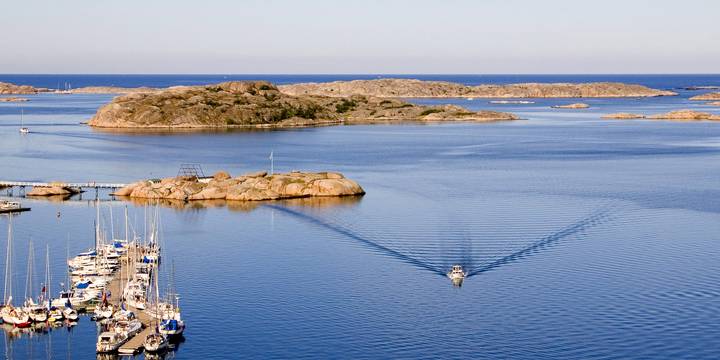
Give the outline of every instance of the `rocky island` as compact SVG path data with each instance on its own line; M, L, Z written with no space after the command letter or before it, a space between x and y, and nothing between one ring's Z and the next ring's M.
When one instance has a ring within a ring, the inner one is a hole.
M312 126L399 121L474 121L478 122L512 120L519 119L513 114L491 111L470 111L457 106L426 106L416 105L397 99L382 99L366 96L334 97L310 95L289 95L281 92L269 82L256 81L252 82L228 82L215 85L169 88L161 91L134 93L114 98L109 104L102 106L88 123L90 126L104 128L137 128L142 129L175 128L233 128L252 127L263 128Z
M142 181L134 183L116 191L114 195L123 197L153 199L166 199L187 201L198 200L228 200L251 201L274 200L311 197L324 197L357 196L365 194L364 190L354 181L346 178L341 174L333 172L323 172L313 173L296 171L288 173L269 175L266 171L233 177L226 172L218 172L211 178L179 177Z
M666 113L649 116L646 118L651 119L668 120L687 121L710 120L716 121L720 120L720 115L715 115L710 113L691 110L677 110Z
M17 85L10 83L4 82L0 82L0 94L16 95L25 94L34 94L42 92L46 92L49 90L45 88L37 88L27 85Z
M0 97L0 102L26 102L30 100L28 98L16 97Z
M435 81L425 81L413 79L378 79L370 80L339 81L324 83L308 83L284 85L278 86L281 92L291 95L316 95L342 97L360 95L387 98L450 98L461 97L484 98L596 98L672 96L678 94L674 92L653 89L640 85L607 82L574 84L570 83L531 83L500 85L488 85L468 86L458 83Z
M703 101L719 101L720 99L720 92L716 92L712 93L708 93L691 97L690 100Z
M562 109L586 109L590 107L588 104L582 103L572 103L574 104L562 105L557 105L551 106L551 108Z
M646 117L646 116L641 114L627 113L615 113L613 114L608 114L601 117L604 119L642 119Z
M162 89L144 87L139 87L131 88L125 87L103 86L87 86L89 87L84 87L68 90L69 93L76 94L120 94L141 93L145 93L159 91Z
M610 114L602 116L603 119L641 119L662 120L685 121L701 121L705 120L716 121L720 121L720 115L715 115L710 113L691 110L677 110L666 113L653 115L650 116L639 114L624 113Z

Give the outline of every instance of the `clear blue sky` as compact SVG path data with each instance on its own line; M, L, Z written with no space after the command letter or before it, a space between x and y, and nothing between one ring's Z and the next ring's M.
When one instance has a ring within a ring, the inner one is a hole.
M0 7L0 73L485 73L720 73L720 0L610 0L594 1L546 0L370 0L358 1L326 0L191 0L64 0L6 1Z

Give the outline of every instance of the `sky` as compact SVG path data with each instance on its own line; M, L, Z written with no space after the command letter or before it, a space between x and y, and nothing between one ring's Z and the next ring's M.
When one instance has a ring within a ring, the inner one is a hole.
M524 74L720 73L720 0L613 0L591 1L548 0L544 1L516 0L296 0L122 0L38 0L20 1L4 0L0 10L0 73L107 73L284 74L459 74Z

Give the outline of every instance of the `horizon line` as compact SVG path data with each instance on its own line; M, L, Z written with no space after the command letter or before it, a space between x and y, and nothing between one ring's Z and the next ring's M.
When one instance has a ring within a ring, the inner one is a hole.
M720 73L694 73L690 72L686 73L141 73L136 73L0 73L0 76L10 75L14 76L21 75L37 76L42 75L94 75L135 76L151 75L172 76L178 76L176 75L191 76L286 76L290 75L295 76L387 76L412 76L416 75L425 76L523 76L576 76L580 75L587 76L611 76L626 75L659 76L691 75L706 76L720 76Z

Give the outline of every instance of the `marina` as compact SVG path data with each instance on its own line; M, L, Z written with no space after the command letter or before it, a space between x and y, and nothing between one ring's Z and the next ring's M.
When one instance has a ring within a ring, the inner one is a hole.
M13 306L13 273L13 227L12 214L8 215L8 229L6 259L4 300L0 312L7 331L13 332L17 329L65 326L72 327L76 326L80 317L89 317L98 324L97 353L137 354L148 347L147 351L154 352L166 351L171 343L183 335L185 324L180 315L177 295L168 293L166 297L160 297L159 276L161 260L159 216L155 208L150 210L151 219L144 222L146 233L139 235L131 228L126 207L125 212L125 238L116 238L112 223L109 236L102 222L100 203L96 201L95 246L67 260L67 281L61 282L58 297L53 295L50 268L50 250L47 246L45 262L45 276L41 284L42 289L36 298L33 288L35 278L33 274L35 250L31 239L29 243L25 300L22 306Z

